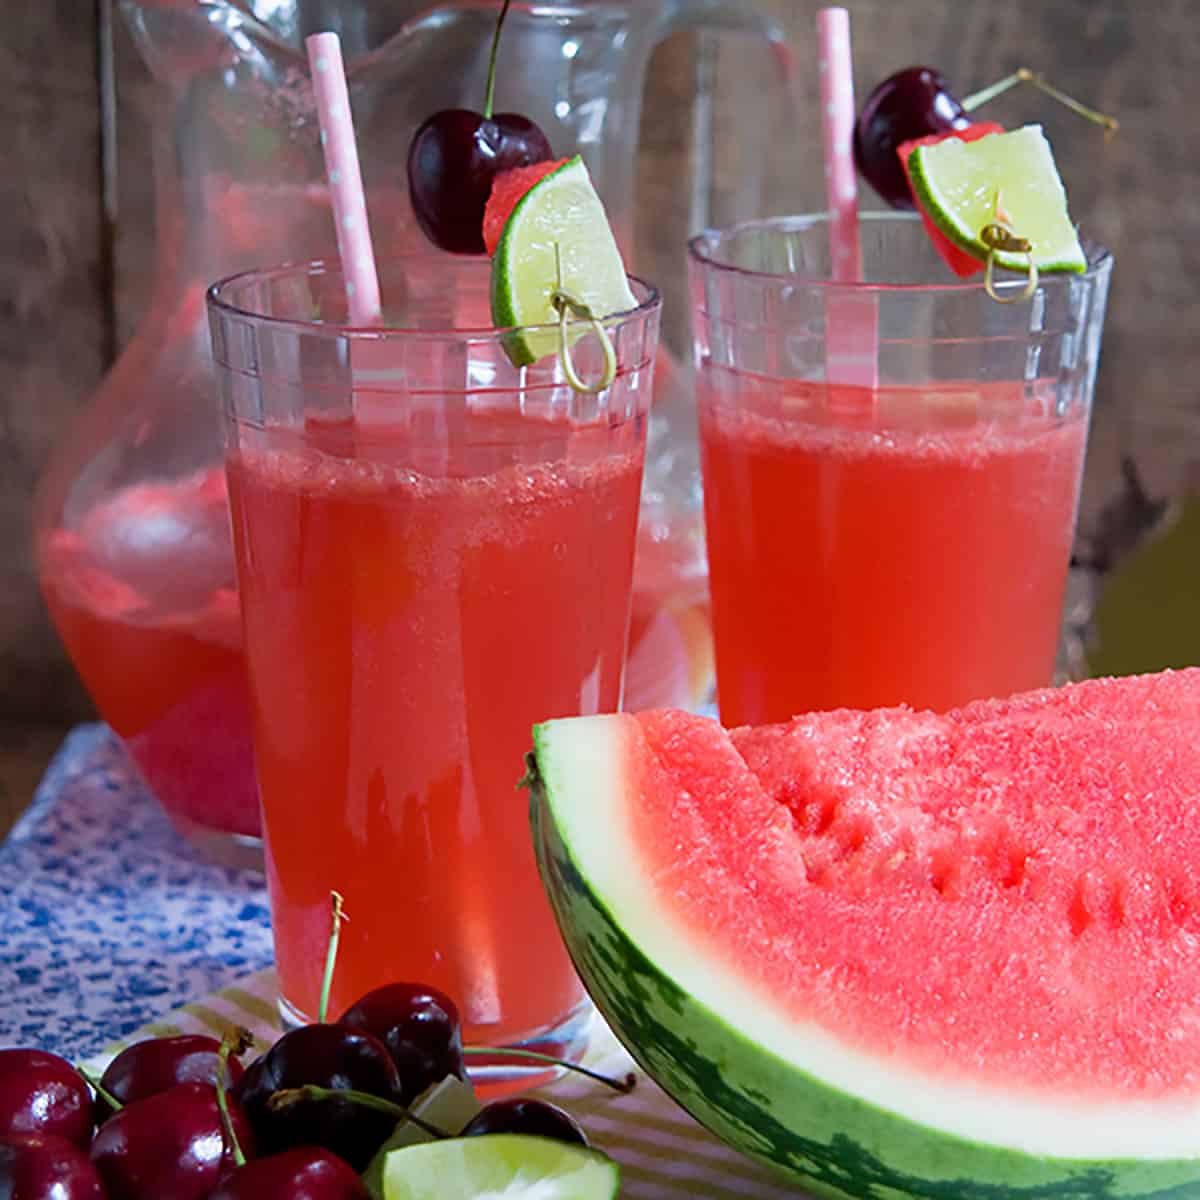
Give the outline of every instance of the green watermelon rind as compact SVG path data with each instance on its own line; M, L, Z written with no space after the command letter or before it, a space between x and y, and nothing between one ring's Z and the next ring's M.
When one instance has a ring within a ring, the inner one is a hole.
M879 1200L1194 1200L1200 1195L1200 1159L1079 1159L1050 1157L968 1139L904 1117L834 1087L774 1053L703 1004L659 970L586 879L555 818L555 807L563 803L569 767L554 759L550 722L534 728L534 752L530 757L531 823L539 870L568 951L583 982L602 1016L646 1073L702 1125L731 1146L792 1176L816 1195Z

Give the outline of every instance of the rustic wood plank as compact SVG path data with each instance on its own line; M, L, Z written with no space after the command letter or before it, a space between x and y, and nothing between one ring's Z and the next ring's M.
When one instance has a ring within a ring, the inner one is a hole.
M112 304L119 345L128 344L145 312L152 282L156 231L154 164L153 160L154 116L159 106L168 103L137 50L125 22L118 17L113 29L113 50L118 82L116 114L117 155L116 190L117 216L114 247L114 270Z
M67 732L67 726L58 724L36 724L2 721L0 725L0 841L5 836L30 801L50 761L59 748Z
M9 0L0 34L0 89L7 163L0 180L0 360L0 544L6 551L0 558L0 716L77 716L90 710L46 618L37 589L30 550L30 506L34 484L51 445L98 380L105 366L106 306L102 288L100 218L97 187L99 127L96 93L96 34L93 8L66 0Z

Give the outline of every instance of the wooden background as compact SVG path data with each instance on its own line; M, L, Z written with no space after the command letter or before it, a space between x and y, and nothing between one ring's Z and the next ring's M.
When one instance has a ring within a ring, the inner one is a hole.
M1200 444L1196 382L1200 369L1200 335L1194 303L1200 271L1200 159L1195 112L1200 102L1200 2L1186 0L850 0L859 100L878 79L911 62L938 66L962 95L1027 64L1121 121L1121 134L1109 143L1095 130L1031 91L999 101L989 113L1009 125L1040 118L1054 143L1078 220L1115 251L1117 261L1084 498L1084 531L1116 489L1119 456L1132 454L1152 493L1176 491ZM118 140L105 142L101 115L104 0L5 0L0 42L0 87L5 151L0 191L0 720L58 728L89 713L87 701L46 619L31 567L28 536L31 492L47 454L138 322L146 302L153 236L148 120L160 100L117 17L114 35ZM815 4L796 0L761 0L760 8L787 28L800 67L803 112L792 119L766 96L761 60L722 43L715 65L719 84L713 118L723 148L716 159L721 186L733 195L748 151L765 147L771 167L766 209L820 206L820 148L813 35ZM680 293L690 112L697 67L708 62L694 38L680 37L665 45L654 61L647 93L639 183L638 265L668 288L668 336L679 346L687 320ZM424 5L419 0L376 0L376 16L388 29ZM101 183L105 153L115 167L118 224L107 229Z

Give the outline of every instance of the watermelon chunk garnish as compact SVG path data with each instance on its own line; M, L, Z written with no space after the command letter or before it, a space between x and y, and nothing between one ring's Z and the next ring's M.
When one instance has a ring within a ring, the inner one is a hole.
M482 231L486 252L489 256L493 256L509 217L519 201L536 183L569 161L565 158L540 162L499 172L493 179L492 189L484 213Z
M914 203L932 243L941 258L958 277L966 278L984 269L985 263L971 255L953 243L938 227L932 217L924 210L909 177L910 190L914 192ZM994 122L978 122L961 129L938 133L900 143L897 150L907 178L909 174L909 159L916 147L938 143L948 138L956 138L963 141L970 142L991 134L1004 132L1003 126Z

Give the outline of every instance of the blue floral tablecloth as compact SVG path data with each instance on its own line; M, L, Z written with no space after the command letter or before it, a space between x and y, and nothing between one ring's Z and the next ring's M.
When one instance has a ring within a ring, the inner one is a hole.
M73 730L54 758L29 808L0 847L0 1046L35 1046L80 1059L179 1004L208 994L239 976L267 967L272 960L267 900L261 877L220 867L202 857L176 831L140 781L115 736L103 725L86 725Z
M219 1022L248 1026L264 1042L275 1034L268 907L261 878L215 866L182 839L140 782L116 739L105 726L91 725L74 730L55 757L27 812L0 847L0 1046L38 1046L101 1070L98 1054L146 1024L178 1031L214 1033ZM698 1195L724 1200L750 1195L759 1200L808 1200L791 1184L715 1140L644 1076L630 1095L615 1098L608 1089L568 1074L546 1086L545 1093L581 1119L596 1143L621 1163L623 1196L630 1200L693 1200ZM589 1050L590 1065L615 1076L632 1069L634 1064L598 1020Z

